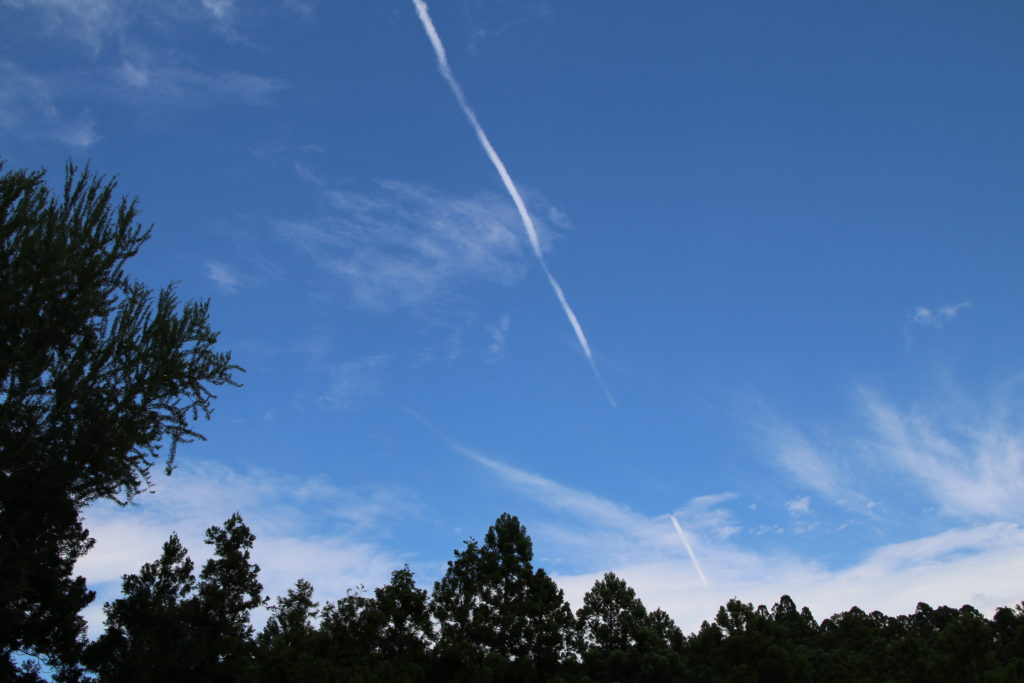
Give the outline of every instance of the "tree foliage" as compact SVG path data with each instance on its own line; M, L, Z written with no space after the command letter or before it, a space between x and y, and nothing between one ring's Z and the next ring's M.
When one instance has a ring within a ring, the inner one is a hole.
M208 302L179 302L172 284L156 292L125 274L125 264L151 235L137 220L137 201L114 197L116 183L68 164L62 192L50 192L42 172L13 171L0 174L0 558L0 666L11 670L14 652L38 656L57 668L75 663L83 644L83 622L77 613L94 598L83 579L72 577L74 564L93 544L81 522L82 508L101 497L127 501L151 485L151 471L164 449L166 471L172 470L177 446L202 436L191 426L197 418L210 415L214 387L234 383L230 354L216 350L217 335L208 324Z
M209 528L205 542L213 546L214 555L205 563L197 582L192 562L177 536L172 534L157 561L144 565L138 574L122 577L123 597L105 605L106 630L86 651L85 661L106 681L156 683L179 681L246 681L254 678L255 643L250 618L251 610L264 604L258 566L249 561L254 537L237 512L220 527ZM296 613L304 594L290 595L280 603L267 628L274 634L285 635L285 629L297 630L300 619Z
M681 674L680 663L672 652L682 644L682 634L667 614L659 610L649 613L633 589L613 573L606 573L583 598L583 605L577 612L577 646L587 675L595 680L640 681L663 681L676 680Z
M480 680L477 667L499 672L499 678L522 680L544 677L558 669L568 656L573 618L562 592L542 568L534 571L532 541L516 517L504 513L486 533L483 544L468 540L463 551L455 551L456 559L449 562L446 574L434 587L433 612L440 625L438 655L451 666L447 676Z

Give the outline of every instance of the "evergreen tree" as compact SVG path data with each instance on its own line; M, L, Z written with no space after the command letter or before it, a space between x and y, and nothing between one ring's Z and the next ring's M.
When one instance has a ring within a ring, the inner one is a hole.
M266 639L280 641L288 648L294 648L315 630L312 621L317 617L319 604L312 600L313 587L307 580L299 579L294 589L288 589L285 597L278 597L276 606L270 608L271 614L261 634L261 640Z
M417 587L411 571L407 565L392 573L391 581L383 587L375 589L374 598L365 612L365 617L374 633L374 651L382 657L406 659L416 662L422 661L435 637L434 626L431 620L426 591Z
M115 183L68 165L62 194L53 195L44 183L44 172L13 171L0 174L0 558L0 670L14 671L12 655L16 652L38 657L57 669L57 678L73 678L84 640L84 623L77 613L94 598L81 577L73 577L74 564L93 545L81 521L82 508L99 498L129 499L149 487L151 470L165 446L167 472L173 467L176 446L202 436L191 427L200 414L209 417L214 386L233 383L230 354L216 351L217 334L208 326L208 302L179 303L172 285L155 293L124 273L124 266L151 234L136 222L137 202L114 198Z
M313 587L307 580L299 579L294 588L288 590L285 597L278 597L276 606L270 608L271 615L257 640L258 649L256 662L258 670L258 679L270 683L314 683L332 680L330 666L325 658L322 645L323 637L314 624L319 612L319 604L312 599Z
M534 571L532 542L517 517L503 513L486 533L483 545L468 540L463 551L456 551L456 560L449 561L446 575L434 585L433 612L440 625L438 648L443 678L478 678L483 674L494 680L528 680L553 677L569 658L574 619L562 592L542 568Z
M993 674L992 679L1001 681L1024 680L1024 602L1012 608L1004 607L997 609L992 620L993 640L997 663L996 668L998 675Z
M335 672L349 672L337 680L369 680L373 666L372 655L374 647L374 635L368 627L365 613L373 599L363 595L361 589L356 591L350 590L346 596L324 607L320 631L323 638L324 655Z
M251 677L253 670L253 629L250 622L250 611L265 604L258 576L260 568L251 562L251 551L255 538L238 513L234 513L222 527L212 526L207 530L205 542L214 547L214 555L205 564L201 572L195 601L197 613L197 632L205 649L199 676L202 680L221 681L242 681Z
M196 638L193 563L176 534L172 534L157 561L143 565L138 574L124 576L122 582L123 597L105 605L106 630L86 651L86 662L106 682L168 683L194 679L199 644Z
M577 612L578 649L583 658L584 668L588 676L595 681L668 681L678 679L681 672L677 648L682 644L682 634L666 613L658 610L650 615L633 589L613 573L606 573L584 597L584 604Z
M177 536L172 534L158 560L143 566L137 575L126 575L123 579L123 597L105 605L106 631L86 651L86 663L105 681L169 682L186 680L200 683L249 680L254 676L252 628L249 619L250 610L263 604L262 587L258 580L259 567L249 560L254 537L237 512L220 527L209 527L205 542L213 546L214 554L205 564L197 582L193 573L193 565Z
M361 591L350 591L347 596L324 608L319 645L334 677L329 680L346 681L428 681L428 669L432 655L430 646L434 639L434 628L425 591L416 587L411 570L407 566L393 572L390 583L374 590L373 597L363 595Z

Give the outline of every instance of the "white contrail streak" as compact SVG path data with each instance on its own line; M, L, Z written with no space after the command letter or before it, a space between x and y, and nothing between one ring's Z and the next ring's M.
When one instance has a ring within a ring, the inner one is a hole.
M412 0L418 16L433 47L437 59L439 71L448 83L460 106L473 128L490 161L497 171L520 216L533 251L556 295L586 357L592 370L602 387L610 404L615 408L617 404L597 368L589 344L577 317L568 302L560 286L548 269L534 223L519 192L506 167L489 140L454 76L448 63L444 47L429 15L428 9L424 0Z
M691 561L704 586L708 586L708 581L702 569L691 545L674 515L670 515L670 517L676 532L690 557Z

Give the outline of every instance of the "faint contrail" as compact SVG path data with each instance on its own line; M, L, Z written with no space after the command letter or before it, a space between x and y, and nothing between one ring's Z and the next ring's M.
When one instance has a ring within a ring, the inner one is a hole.
M704 574L692 547L674 515L670 515L671 520L678 535L688 554L697 573L705 586L707 586L708 582Z
M552 287L575 333L581 347L610 404L615 408L617 404L597 368L588 342L576 315L570 306L561 288L549 270L543 255L537 232L532 219L518 190L503 162L493 147L464 95L449 66L443 44L430 18L427 6L424 0L412 0L419 18L432 45L437 58L439 70L448 83L465 115L472 126L489 159L497 171L518 212L528 236L533 251Z

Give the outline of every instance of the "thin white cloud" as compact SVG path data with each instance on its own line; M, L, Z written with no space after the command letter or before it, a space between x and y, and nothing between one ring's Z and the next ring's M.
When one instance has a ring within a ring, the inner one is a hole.
M908 515L914 505L930 506L964 522L981 518L1013 521L1024 515L1024 430L1019 419L1022 407L1021 397L1002 392L985 405L956 394L946 387L947 395L930 403L900 408L871 391L861 388L857 393L862 420L853 422L842 436L833 437L830 444L819 443L780 423L765 431L765 443L779 466L791 473L797 482L812 489L831 502L874 517L895 506L906 508Z
M739 496L732 492L695 496L684 506L675 510L675 514L686 520L687 528L701 534L723 540L740 533L742 529L731 510L724 505L734 500Z
M0 0L0 4L24 11L39 22L44 34L65 41L74 41L88 48L93 58L97 58L105 47L130 42L143 24L147 30L168 30L181 25L215 30L228 39L237 39L233 24L238 14L236 0ZM261 7L250 4L247 11L265 11L275 6ZM296 12L296 3L286 2L282 5L292 13Z
M448 195L425 186L386 180L372 194L334 189L323 194L330 208L323 217L310 221L280 221L275 226L281 236L306 251L320 266L343 280L348 286L353 304L378 311L422 305L450 293L459 285L483 280L508 285L520 280L525 271L524 243L516 226L515 210L497 196L487 193L468 197ZM543 242L550 242L552 231L545 222L542 231Z
M786 502L786 508L792 516L806 515L810 513L810 496L801 496Z
M236 293L242 284L241 276L230 266L221 262L211 261L206 262L206 271L207 277L215 283L224 293Z
M504 356L510 322L510 316L506 315L501 317L496 324L487 326L487 330L491 336L491 340L484 356L485 361L493 363L501 360Z
M1024 512L1024 433L1018 419L1007 421L999 416L1000 410L981 418L974 418L968 413L955 420L914 411L900 411L870 392L862 392L861 397L872 435L865 445L877 462L889 463L920 487L948 514L959 517L987 517L997 519L1019 519Z
M261 285L270 282L280 280L283 276L281 268L274 263L248 249L243 235L238 240L240 246L234 251L238 252L233 258L233 263L217 260L208 260L205 264L205 273L207 278L214 282L221 292L228 294L236 293L242 289Z
M761 431L765 437L763 444L774 457L777 464L787 471L797 482L814 490L833 502L859 510L868 510L868 501L863 495L853 489L848 463L833 456L830 450L814 444L798 431L776 421Z
M99 52L106 36L121 26L126 17L129 13L123 3L113 0L3 0L2 4L12 8L35 11L41 20L45 32L82 43L90 49L94 55Z
M706 586L663 516L648 518L610 501L490 459L453 444L456 448L497 474L513 489L556 512L567 512L571 516L529 521L537 552L552 557L572 556L583 559L593 569L572 572L549 568L573 604L580 605L584 594L605 571L612 571L627 580L649 608L662 607L686 630L693 631L732 596L757 604L773 604L782 594L791 594L798 603L809 605L818 620L856 605L868 611L877 609L890 614L913 612L918 601L957 606L969 603L986 612L1019 601L1019 575L1024 569L1024 529L1014 522L999 522L973 527L959 527L910 541L881 545L847 567L828 568L813 560L782 551L755 552L741 547L736 538L720 538L711 524L699 533L700 523L687 523L687 537L702 570L715 579ZM692 500L683 510L712 510L734 499L733 494L718 494ZM751 532L756 536L782 533L778 526L766 525Z
M941 327L945 324L954 320L961 311L970 307L970 302L965 301L954 305L941 306L933 308L921 307L915 307L910 315L910 319L914 322L925 327Z
M193 67L176 64L160 64L147 50L135 49L131 55L123 58L121 63L114 71L120 86L129 86L119 91L120 95L133 98L141 104L164 104L174 101L194 104L217 99L231 99L253 104L265 103L275 94L287 86L284 82L275 78L234 71L204 71Z
M323 407L335 410L345 410L358 407L380 392L381 374L389 359L383 355L374 355L335 365L328 370L329 384L327 390L318 397L318 403Z
M234 0L202 0L203 7L211 13L217 20L226 21L230 19L234 11L235 4Z
M498 173L507 191L514 203L527 234L534 254L549 282L565 314L573 329L582 350L594 374L604 391L611 406L615 408L616 402L598 370L588 341L580 323L561 287L550 271L546 263L536 227L523 199L504 163L494 148L469 104L448 63L444 46L430 17L426 3L422 0L413 0L416 11L435 53L439 70L449 85L459 105L475 132L486 154Z
M263 103L286 86L280 79L235 71L211 69L197 62L193 54L182 54L177 46L177 27L212 26L221 34L235 35L230 26L236 13L234 0L16 0L0 0L4 6L21 11L19 17L23 33L34 35L41 43L59 42L62 48L69 44L84 46L91 56L89 60L74 59L31 80L29 73L18 74L0 66L0 125L26 136L55 138L76 146L86 146L96 141L95 126L87 111L70 117L58 103L71 92L93 102L99 98L126 98L139 105L166 106L170 101L199 103L228 98L254 104Z
M31 138L39 137L58 140L74 147L85 148L98 141L94 120L88 110L80 110L77 115L67 113L67 108L58 102L58 89L52 80L22 68L13 62L0 60L0 128Z

